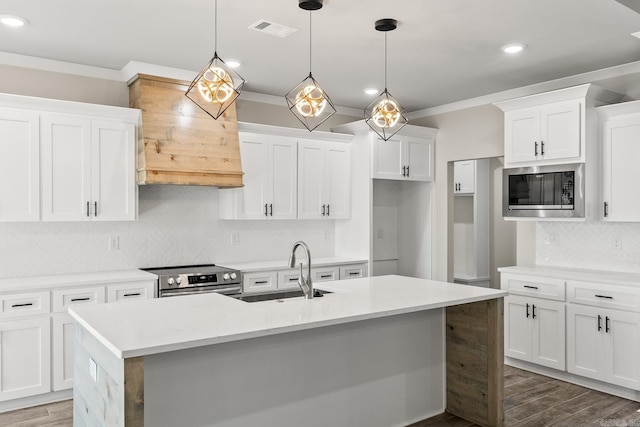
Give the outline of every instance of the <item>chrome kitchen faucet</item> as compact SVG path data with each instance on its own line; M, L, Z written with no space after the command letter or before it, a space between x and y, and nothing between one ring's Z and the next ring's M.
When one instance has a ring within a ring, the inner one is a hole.
M305 296L306 299L313 299L314 295L314 292L311 275L311 257L309 249L306 243L302 241L298 241L294 244L291 255L289 259L289 264L290 268L294 268L296 263L296 256L295 258L296 249L301 246L305 253L307 260L307 264L308 268L307 277L305 278L303 274L303 262L300 263L300 276L298 279L298 283Z

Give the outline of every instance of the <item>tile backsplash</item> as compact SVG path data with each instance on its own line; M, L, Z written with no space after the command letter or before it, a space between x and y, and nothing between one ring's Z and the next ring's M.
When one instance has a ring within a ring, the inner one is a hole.
M541 221L536 223L536 263L542 265L635 273L640 273L640 223L609 223L593 221L581 222L545 222Z
M297 221L293 220L251 221L230 221L218 219L219 191L227 191L209 187L157 185L139 187L139 220L134 222L62 222L0 223L0 278L64 273L132 269L146 267L206 263L245 262L281 259L285 266L292 246L296 240L306 240L314 257L329 257L334 255L334 225L332 220ZM109 240L117 237L119 249L109 250ZM237 237L237 244L232 244L232 234Z

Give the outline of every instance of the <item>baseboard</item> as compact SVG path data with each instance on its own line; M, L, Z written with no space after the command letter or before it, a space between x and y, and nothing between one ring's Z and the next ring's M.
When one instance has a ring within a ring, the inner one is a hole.
M73 396L73 389L67 389L69 390L64 390L16 399L3 402L0 402L0 413L30 407L71 399Z

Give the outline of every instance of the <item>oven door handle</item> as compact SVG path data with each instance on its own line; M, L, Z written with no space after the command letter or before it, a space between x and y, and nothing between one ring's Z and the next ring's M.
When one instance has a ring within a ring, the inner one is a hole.
M182 290L167 290L159 291L159 298L168 297L178 296L199 294L208 293L216 293L228 295L233 295L241 293L241 285L231 287L226 287L219 289L201 288L193 290L186 288Z

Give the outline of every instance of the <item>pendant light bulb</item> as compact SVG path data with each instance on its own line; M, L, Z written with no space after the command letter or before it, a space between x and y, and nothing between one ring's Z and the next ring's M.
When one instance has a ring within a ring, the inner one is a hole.
M328 95L313 77L311 72L312 44L312 40L311 11L322 9L322 0L299 0L299 8L309 11L309 76L290 91L285 96L289 109L308 130L312 131L334 114L336 110Z
M215 47L214 56L193 81L186 92L186 96L214 119L218 119L235 100L239 95L246 81L217 55L217 0L215 2Z
M389 139L408 123L408 121L400 104L387 90L387 32L394 30L397 26L397 21L394 19L382 19L375 22L375 30L385 32L385 51L384 60L385 90L375 99L374 99L364 111L365 121L369 126L373 130L385 141Z

